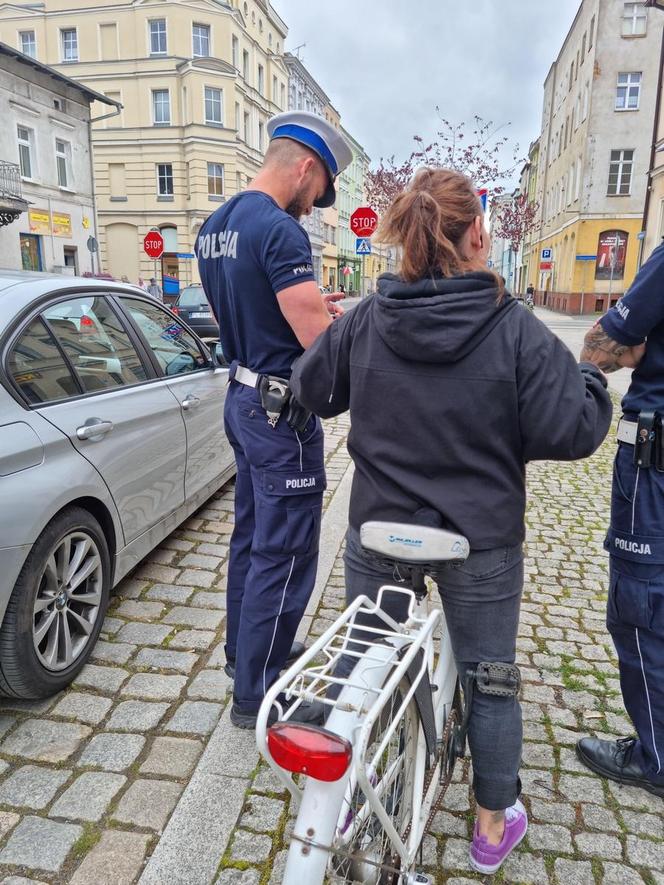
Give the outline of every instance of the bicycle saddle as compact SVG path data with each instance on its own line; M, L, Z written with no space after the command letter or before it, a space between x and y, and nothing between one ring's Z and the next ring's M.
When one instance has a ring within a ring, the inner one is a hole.
M470 550L468 541L464 536L445 530L429 526L379 521L369 521L362 525L360 531L360 539L363 548L393 561L413 565L430 565L434 567L442 563L453 561L462 562L468 557Z

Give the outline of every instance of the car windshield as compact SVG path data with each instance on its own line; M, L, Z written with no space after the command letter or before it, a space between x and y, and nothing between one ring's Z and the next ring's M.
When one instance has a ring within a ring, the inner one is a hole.
M207 307L208 303L202 287L198 286L191 286L184 288L178 300L178 306L188 307L205 305Z

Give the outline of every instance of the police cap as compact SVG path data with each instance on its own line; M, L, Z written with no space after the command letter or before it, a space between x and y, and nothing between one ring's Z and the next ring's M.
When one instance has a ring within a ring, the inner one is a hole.
M353 157L351 148L338 130L323 118L311 113L299 111L289 111L275 116L268 121L267 130L270 140L278 138L288 138L304 145L319 156L329 176L328 186L323 196L314 202L315 206L322 208L334 205L336 195L334 182L338 174L349 165Z

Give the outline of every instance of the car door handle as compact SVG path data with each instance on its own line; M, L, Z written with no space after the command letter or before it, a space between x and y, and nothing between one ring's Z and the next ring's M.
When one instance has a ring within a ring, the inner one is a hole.
M98 419L90 419L84 424L76 429L76 434L79 440L87 440L96 437L105 435L113 429L113 423L109 421L105 421Z
M185 410L189 410L196 407L200 405L200 400L197 396L193 395L188 395L182 402L182 408Z

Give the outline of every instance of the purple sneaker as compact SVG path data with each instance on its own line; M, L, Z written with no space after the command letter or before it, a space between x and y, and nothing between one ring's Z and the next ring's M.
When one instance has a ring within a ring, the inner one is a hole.
M501 842L497 845L491 845L484 836L479 836L477 821L475 825L472 844L470 848L469 855L471 866L476 870L482 873L488 874L496 872L512 851L522 840L527 832L528 824L527 815L524 807L518 799L515 804L505 810L505 830Z

